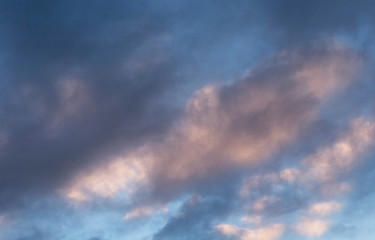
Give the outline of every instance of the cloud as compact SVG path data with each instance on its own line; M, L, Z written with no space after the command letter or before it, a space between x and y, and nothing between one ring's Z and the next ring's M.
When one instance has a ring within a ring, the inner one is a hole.
M164 239L174 239L178 238L187 239L205 239L218 238L213 231L213 224L227 215L232 208L232 205L227 195L217 196L209 196L203 197L198 195L194 195L187 199L178 211L176 215L169 218L165 225L151 238L155 240Z
M72 117L77 117L77 115L85 113L85 109L89 109L90 100L89 91L85 82L77 79L71 78L61 80L56 84L58 89L57 91L58 97L59 111L57 111L52 124L56 126L67 121L67 118Z
M82 233L66 237L85 239L95 236L106 239L117 238L141 221L158 218L158 223L144 224L154 239L225 239L215 226L234 230L232 238L254 238L265 230L272 232L273 222L280 222L287 233L290 226L309 225L315 234L332 220L331 215L354 205L345 199L354 192L362 196L373 191L371 184L373 164L363 161L374 141L373 98L374 87L372 70L375 14L371 2L366 0L299 1L295 0L243 1L230 2L218 0L134 1L83 1L65 0L32 2L20 0L0 2L0 180L0 212L19 219L8 239L56 238L77 231L72 216L62 216L72 208L79 215L93 216L87 210L115 212L120 226L110 226L111 236L82 228ZM158 214L162 206L181 201L191 195L198 195L184 203L178 213ZM42 207L35 209L38 204L61 210L61 215L49 213ZM80 225L100 224L85 219ZM63 220L45 224L58 215ZM242 224L252 224L250 229L236 223L243 218ZM38 212L25 218L27 212Z
M310 215L321 216L326 216L341 209L341 204L335 201L330 201L328 202L323 202L314 204L309 207L308 212Z
M297 232L301 235L303 235L309 237L318 237L324 234L328 229L330 225L330 222L326 221L317 220L303 219L298 223L295 228Z
M179 63L175 58L175 52L170 47L164 30L165 22L160 15L152 17L132 3L103 3L99 1L86 1L79 3L72 1L40 2L36 4L22 1L16 2L1 3L1 49L6 49L1 55L1 63L5 70L0 73L4 83L1 87L2 94L0 108L1 120L0 211L15 209L24 204L24 199L38 199L66 186L82 171L87 172L128 148L148 139L155 138L164 131L178 114L169 103L165 101L166 94L175 88L176 73ZM82 184L94 186L92 178L86 178ZM132 62L140 62L139 68L132 68ZM77 190L74 194L79 198L84 198ZM103 195L104 191L97 188L95 192Z
M8 223L7 218L5 215L0 215L0 237L2 232L2 231L5 225Z
M160 208L147 206L143 206L136 208L127 213L124 218L125 220L129 220L136 219L142 217L149 216L155 214L155 212L158 212L158 210L161 210ZM165 213L168 212L168 208L164 207L163 206L162 211Z
M303 129L313 122L317 116L320 104L330 95L350 84L360 63L352 52L339 46L332 46L323 54L319 51L303 57L296 51L285 52L261 66L252 70L240 80L228 85L209 85L197 91L188 101L183 119L175 124L163 141L156 143L152 142L143 146L148 155L130 158L124 157L112 161L105 171L102 166L98 166L98 170L88 174L82 173L83 177L78 178L76 186L71 187L70 196L77 199L84 198L82 190L95 193L102 196L111 195L124 189L127 181L133 175L144 178L143 182L148 182L151 188L160 195L172 193L178 190L179 186L190 183L196 179L212 177L229 168L234 169L241 166L257 166L278 151L295 140ZM128 171L128 164L136 164L143 174ZM282 176L290 178L293 173L284 172Z
M243 223L244 222L248 222L255 225L259 225L262 221L262 216L258 215L246 215L246 216L242 218Z
M261 163L288 144L294 141L303 130L317 118L319 106L328 96L345 87L353 80L357 68L360 62L350 51L334 46L322 55L318 52L303 56L296 52L287 52L265 64L252 70L243 78L231 84L220 86L209 85L196 92L188 102L185 112L185 117L169 134L166 141L156 146L155 156L157 181L166 181L183 182L193 178L198 178L215 175L224 169L241 166L255 166Z
M128 220L144 216L147 216L153 214L155 210L153 208L149 207L139 207L141 208L137 208L126 214L124 218L126 220Z
M334 201L309 204L309 191L314 192L314 185L324 183L325 188L334 181L322 182L313 173L318 160L312 159L321 159L332 165L332 169L340 170L336 163L344 170L351 166L350 161L365 152L372 141L371 133L372 123L365 119L355 119L348 131L344 133L330 146L323 146L314 153L302 159L299 168L285 168L275 173L253 175L246 180L240 190L240 200L227 199L239 188L235 186L235 179L231 173L226 182L225 174L235 172L244 167L254 169L272 160L273 155L297 140L300 136L318 117L320 106L332 96L348 86L354 81L356 71L361 63L351 51L340 46L334 45L327 48L327 52L316 51L302 57L297 50L284 52L247 73L243 78L228 84L206 86L194 93L187 103L183 117L170 128L162 141L151 141L137 147L125 151L120 155L79 173L63 191L65 196L76 202L87 202L97 198L120 198L125 195L130 208L123 219L130 220L155 214L159 206L169 203L190 192L202 192L202 199L194 198L187 202L176 217L171 217L165 225L154 235L154 239L163 239L174 238L188 232L194 232L196 237L214 236L212 230L219 219L224 219L234 207L243 205L246 215L253 215L258 217L251 220L259 229L240 228L233 225L218 225L217 229L228 235L229 230L233 231L231 235L241 239L277 239L284 231L284 225L265 225L269 216L283 215L302 209L311 216L327 216L340 209L340 205ZM320 235L330 226L319 220L305 220L296 224L299 233L305 224L311 226L304 235ZM219 214L212 212L216 201L211 202L210 197L224 199L223 204L229 204L225 211ZM220 193L210 188L210 178L214 181L213 185L220 185L218 180L233 187L228 188L224 185ZM340 147L344 145L351 150L349 154ZM339 183L338 175L330 174ZM319 200L319 193L315 198ZM347 163L342 165L340 161Z
M147 163L146 158L148 156L143 153L134 153L134 154L120 158L115 158L114 160L108 161L108 164L104 164L88 171L83 172L77 176L75 178L69 186L62 190L63 194L72 200L79 202L89 201L96 197L109 198L115 198L120 192L129 198L136 188L148 183L147 175L149 170L145 166Z
M237 238L235 239L244 240L275 240L280 238L284 231L284 226L280 224L275 224L268 226L267 227L254 230L252 230L244 228L239 228L236 226L231 225L227 224L221 224L216 226L216 229L226 236L234 236Z
M242 207L246 214L255 214L262 220L259 224L273 216L284 216L289 213L301 216L299 222L295 223L289 222L300 235L304 235L310 237L317 237L322 235L330 228L331 223L328 219L331 215L339 211L344 208L336 199L341 198L347 194L351 189L348 183L353 180L347 176L351 176L361 164L361 160L374 144L375 135L374 120L361 117L351 120L349 126L334 139L330 144L321 146L316 152L306 156L296 163L300 165L299 167L282 169L277 172L272 171L265 174L254 175L245 179L238 193L243 200ZM353 186L354 189L362 186Z
M375 136L375 125L374 121L361 118L359 118L352 121L351 126L347 133L343 134L337 141L330 146L319 149L317 153L307 157L303 162L307 170L306 179L310 178L313 180L321 182L327 182L334 181L340 174L351 170L358 162L358 156L366 152L369 147L373 145Z
M288 182L295 182L300 177L300 171L296 169L287 168L287 169L282 170L280 173L280 178Z
M256 4L257 18L273 32L277 33L278 39L278 43L284 45L292 45L318 38L322 38L344 32L349 33L353 35L357 35L359 30L362 26L367 24L371 25L375 22L374 12L369 2L365 0L354 2L347 0L342 1L336 0L328 2L321 0L307 2L303 2L296 0L275 0L265 3L258 0Z

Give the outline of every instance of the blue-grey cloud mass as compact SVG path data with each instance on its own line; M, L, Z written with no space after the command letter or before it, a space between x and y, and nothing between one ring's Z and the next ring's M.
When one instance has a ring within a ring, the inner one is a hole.
M375 9L371 0L333 0L329 1L279 0L262 1L188 0L123 1L75 0L2 0L0 8L0 239L9 240L177 240L217 240L371 239L375 217L374 159L375 133L375 47Z

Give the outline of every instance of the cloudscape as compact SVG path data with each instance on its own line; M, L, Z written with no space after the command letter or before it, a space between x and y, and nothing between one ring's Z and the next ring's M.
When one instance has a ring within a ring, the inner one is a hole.
M0 240L293 240L306 239L339 240L351 239L374 240L375 197L375 4L368 0L268 0L105 0L2 0L0 4Z

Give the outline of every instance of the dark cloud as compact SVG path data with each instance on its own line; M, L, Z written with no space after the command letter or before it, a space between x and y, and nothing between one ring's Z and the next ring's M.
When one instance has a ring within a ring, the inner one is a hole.
M97 1L75 2L77 1L41 1L37 3L26 1L1 2L2 43L5 48L2 79L7 83L2 87L1 120L2 135L5 140L1 150L1 164L0 205L2 209L24 195L51 190L88 163L98 161L97 152L108 147L114 150L136 144L142 138L163 131L171 117L170 104L162 100L166 93L172 90L177 78L175 74L178 63L173 55L173 51L162 46L163 22L162 18L150 15L132 4L114 3L110 4Z
M375 20L374 8L372 6L372 2L367 0L354 1L346 0L342 1L338 0L329 1L329 2L323 0L311 1L285 0L273 0L266 3L262 1L256 1L255 14L269 27L271 27L275 35L280 37L279 40L285 45L296 44L318 38L325 38L341 32L348 32L352 34L359 34L359 28L365 24L372 25Z

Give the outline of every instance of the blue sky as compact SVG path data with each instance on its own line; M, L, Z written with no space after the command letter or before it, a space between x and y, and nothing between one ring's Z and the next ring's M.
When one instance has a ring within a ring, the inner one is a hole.
M44 1L6 0L0 3L0 239L9 240L198 240L215 239L222 240L351 239L370 240L375 219L374 198L375 167L374 163L375 129L374 31L375 11L370 1L334 0L330 1L272 0L268 1L182 0L129 1L69 0Z

